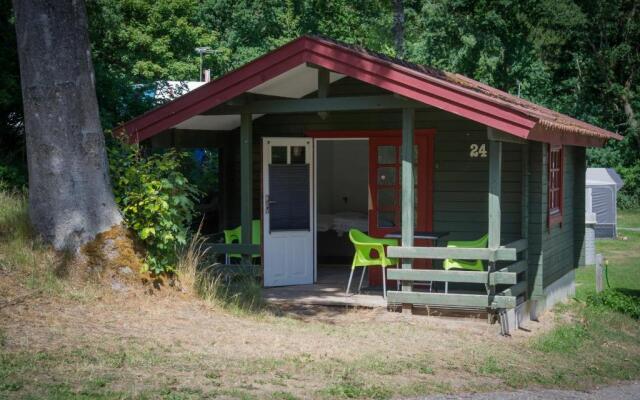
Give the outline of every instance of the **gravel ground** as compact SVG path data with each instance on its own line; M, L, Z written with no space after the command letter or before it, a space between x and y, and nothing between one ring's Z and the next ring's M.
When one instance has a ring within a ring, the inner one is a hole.
M541 389L539 390L529 390L510 392L494 392L470 394L443 395L423 397L419 398L421 400L449 400L453 399L474 400L572 400L576 399L597 400L633 400L640 399L640 382L633 382L603 387L585 392L569 390Z

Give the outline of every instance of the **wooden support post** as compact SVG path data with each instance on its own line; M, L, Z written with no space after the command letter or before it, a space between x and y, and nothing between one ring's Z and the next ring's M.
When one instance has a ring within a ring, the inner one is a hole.
M402 246L413 246L414 238L414 189L413 166L413 158L415 111L414 109L405 108L402 112L402 143L401 147L402 165L401 198L402 221L401 236L401 242ZM412 269L412 259L403 258L402 263L402 269ZM408 293L412 291L412 281L403 281L402 290ZM411 305L403 305L403 311L411 311Z
M604 289L604 283L603 279L604 273L604 256L599 252L596 256L595 277L596 293L601 293Z
M241 179L241 219L242 233L241 244L251 244L252 232L251 233L253 215L252 214L253 209L252 200L252 182L253 178L252 169L252 115L249 113L241 113L240 137ZM251 264L251 255L242 255L242 264Z
M521 145L521 238L528 240L529 224L529 147L527 142ZM529 276L528 269L528 248L522 251L522 259L527 265L527 267L523 273L524 282L528 282ZM527 290L525 292L525 299L529 299L528 283L526 285Z
M488 202L488 247L491 249L496 249L500 246L501 238L501 180L502 158L502 143L494 140L489 140L489 179ZM488 281L487 286L487 293L491 296L495 294L495 285L491 285ZM496 270L496 261L490 261L488 267L489 275ZM488 128L488 134L491 135L492 128Z
M488 205L488 247L491 249L496 249L500 246L501 236L501 179L502 157L502 143L498 141L489 141L489 154L490 160L489 169L489 182Z

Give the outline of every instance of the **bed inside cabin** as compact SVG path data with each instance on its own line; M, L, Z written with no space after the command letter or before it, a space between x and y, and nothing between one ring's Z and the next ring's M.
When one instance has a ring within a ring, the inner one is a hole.
M317 242L317 283L346 283L355 249L349 239L349 230L353 228L366 232L368 231L368 209L369 205L368 192L369 160L368 141L361 139L329 139L316 141L317 210L316 220Z

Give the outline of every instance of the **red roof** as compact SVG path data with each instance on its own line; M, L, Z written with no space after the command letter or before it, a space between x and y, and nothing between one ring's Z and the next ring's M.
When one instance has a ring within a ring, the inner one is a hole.
M147 139L186 120L225 102L301 64L311 63L443 110L522 138L553 143L586 146L602 146L607 139L622 139L620 135L564 115L463 76L417 65L325 38L310 36L303 36L195 90L129 121L115 130L129 135L130 140L135 142Z

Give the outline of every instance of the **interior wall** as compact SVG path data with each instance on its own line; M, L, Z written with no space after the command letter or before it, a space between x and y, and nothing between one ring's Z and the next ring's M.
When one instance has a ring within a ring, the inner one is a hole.
M318 214L335 214L339 212L353 211L366 213L368 209L368 142L364 140L323 141L317 141L317 163L318 169L317 173L318 185Z

